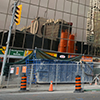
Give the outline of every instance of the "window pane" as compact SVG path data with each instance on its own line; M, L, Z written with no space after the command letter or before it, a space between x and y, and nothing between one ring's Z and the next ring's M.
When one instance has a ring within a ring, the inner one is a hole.
M85 6L81 5L79 5L79 15L85 16L84 15L84 10Z
M64 11L67 12L71 12L71 2L67 1L65 3L65 7Z
M7 12L7 8L8 6L9 0L0 0L0 12L5 12L6 13Z
M4 27L6 15L2 14L0 14L0 29L4 29ZM8 28L7 27L7 29L8 29Z
M31 3L34 4L38 5L39 4L39 0L31 0Z
M14 47L22 47L23 44L24 34L19 32L16 32L15 36Z
M34 35L26 34L25 42L24 47L27 48L32 48L33 41Z
M55 9L56 1L57 0L49 0L49 8Z
M31 5L30 8L29 18L35 18L37 15L38 7L36 6Z
M78 4L76 3L72 3L72 12L73 14L77 14L78 8Z
M6 46L6 44L8 37L8 31L4 33L3 41L2 45L5 46ZM12 46L13 36L13 34L11 34L10 42L9 46Z
M22 5L22 12L21 16L26 17L27 17L28 12L29 4L21 3Z
M54 17L54 10L48 10L47 17L49 19L53 19Z
M57 10L59 10L63 11L63 5L64 7L63 3L64 5L64 0L58 0L57 6Z
M40 5L46 7L47 7L48 0L41 0Z

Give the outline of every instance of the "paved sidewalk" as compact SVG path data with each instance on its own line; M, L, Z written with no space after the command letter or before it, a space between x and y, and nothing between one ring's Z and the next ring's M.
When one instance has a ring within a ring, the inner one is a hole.
M56 91L63 91L72 92L73 93L75 89L75 85L73 84L56 84L58 85L53 84L53 90ZM32 85L31 89L29 90L29 87L27 85L27 91L28 89L29 91L26 92L43 92L41 91L45 92L43 91L47 92L46 91L48 92L49 88L49 84L44 85L40 84L42 85L38 84L35 84L37 85ZM2 88L0 89L0 93L15 93L19 92L20 88L20 87L15 88L13 87L10 87L6 88ZM100 85L93 85L85 84L84 87L84 89L100 89Z

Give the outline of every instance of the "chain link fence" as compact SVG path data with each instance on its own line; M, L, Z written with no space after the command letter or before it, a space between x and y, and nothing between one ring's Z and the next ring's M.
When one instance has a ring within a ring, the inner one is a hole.
M35 84L46 84L51 82L52 80L54 84L55 82L55 90L56 88L58 83L75 83L75 77L76 75L80 75L81 77L82 88L84 87L84 83L87 82L91 82L93 77L92 78L93 70L92 72L92 67L90 68L85 64L76 63L72 64L68 63L70 64L45 64L42 63L38 64L28 64L27 66L25 65L11 65L9 69L9 73L7 81L7 87L13 86L19 88L20 88L21 80L21 76L22 78L23 73L26 73L27 79L27 89L28 87L30 91L32 87ZM89 75L85 74L88 73Z

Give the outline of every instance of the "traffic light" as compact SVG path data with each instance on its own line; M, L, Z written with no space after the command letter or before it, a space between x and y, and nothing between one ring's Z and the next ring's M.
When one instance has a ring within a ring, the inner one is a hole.
M16 25L19 25L20 23L21 15L22 9L22 5L20 5L16 7L15 16L16 20L15 18Z

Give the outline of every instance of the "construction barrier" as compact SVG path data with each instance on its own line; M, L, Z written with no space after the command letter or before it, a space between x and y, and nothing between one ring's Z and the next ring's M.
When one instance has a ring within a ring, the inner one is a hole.
M2 84L7 85L7 87L13 86L14 87L18 87L19 89L20 85L22 76L25 72L26 75L26 69L27 69L26 65L22 64L24 65L19 64L21 65L11 65L9 68L9 72L8 76L7 81L6 81Z
M21 79L21 83L20 90L24 90L22 91L26 90L27 80L27 78L25 74L24 73Z
M83 91L81 87L81 78L78 74L75 79L75 91L74 92L76 93L83 92Z
M80 92L81 90L81 78L78 74L75 79L75 91Z
M42 60L44 61L40 60L39 60L35 62L38 62L36 63L34 62L33 64L21 65L11 65L9 69L9 73L7 82L7 87L12 86L16 86L14 87L20 88L21 78L24 72L25 74L26 72L27 80L27 88L31 89L31 85L33 84L40 83L50 83L51 81L52 80L54 84L59 83L75 83L75 77L76 75L80 75L80 76L82 80L82 86L80 87L84 88L83 87L84 82L86 82L90 83L92 80L92 71L91 69L93 68L93 64L89 64L90 66L89 68L87 65L78 63L76 62L72 62L68 61L67 63L63 61L56 62L50 61L49 62Z

